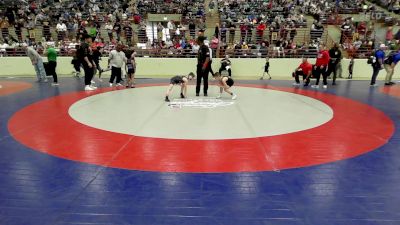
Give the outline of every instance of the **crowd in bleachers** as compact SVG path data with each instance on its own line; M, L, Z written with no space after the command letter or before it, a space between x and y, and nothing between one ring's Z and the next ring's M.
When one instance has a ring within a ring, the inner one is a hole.
M18 46L24 40L41 51L47 45L55 45L63 55L72 55L81 36L88 34L92 36L96 46L103 46L107 51L122 41L129 46L135 44L142 49L151 49L152 53L165 55L192 56L196 54L198 49L195 39L199 34L203 34L206 28L205 17L206 13L204 0L80 0L21 0L2 5L0 16L0 25L2 37L0 41L0 50L2 55L14 55L16 51L8 49ZM255 0L211 0L209 7L219 11L220 23L216 24L214 36L209 38L208 43L215 53L220 49L220 55L229 54L239 57L262 57L266 55L274 57L288 57L301 55L314 56L318 45L323 40L324 26L321 16L334 13L357 12L362 11L365 0L275 0L271 1ZM349 26L346 31L342 31L341 43L345 49L363 49L375 45L368 30L362 27L367 25L362 23ZM147 13L170 13L183 15L181 21L162 21L152 29L144 19ZM306 15L314 15L314 21L307 34L298 30L307 26ZM155 30L153 37L149 36L148 30ZM296 39L297 34L308 38ZM38 31L42 34L37 35Z
M371 2L375 3L379 5L384 8L388 9L388 11L393 12L399 14L400 12L400 0L372 0Z

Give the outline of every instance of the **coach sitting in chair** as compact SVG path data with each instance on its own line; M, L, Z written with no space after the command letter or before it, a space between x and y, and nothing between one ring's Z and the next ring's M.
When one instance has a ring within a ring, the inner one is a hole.
M292 75L295 79L295 83L292 84L295 86L299 86L300 84L299 76L302 76L304 82L304 86L308 86L309 82L310 84L310 78L312 77L313 65L308 62L307 58L303 58L302 62Z
M221 60L221 66L219 70L220 75L221 73L221 72L225 70L229 72L228 73L229 77L231 77L231 60L230 62L229 57L227 54L224 59Z

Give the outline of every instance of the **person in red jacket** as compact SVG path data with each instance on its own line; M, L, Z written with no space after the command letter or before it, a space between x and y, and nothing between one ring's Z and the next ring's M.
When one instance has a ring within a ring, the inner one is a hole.
M315 85L312 85L312 88L319 88L319 81L322 74L323 78L323 88L327 88L327 87L328 67L330 59L329 53L325 45L321 44L319 47L319 50L317 58L315 65L315 75L317 80L316 81Z
M293 72L293 76L295 79L295 83L292 84L295 86L299 86L300 84L299 76L302 76L304 84L305 87L309 85L311 76L312 75L313 65L310 63L309 63L307 58L303 58L302 62L297 69Z
M261 22L257 27L257 42L259 42L263 41L264 31L266 30L266 26L264 22Z

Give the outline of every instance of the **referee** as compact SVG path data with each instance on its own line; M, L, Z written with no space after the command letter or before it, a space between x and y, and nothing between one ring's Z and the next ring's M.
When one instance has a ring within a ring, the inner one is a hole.
M204 96L207 96L208 86L208 76L210 68L209 66L210 60L210 55L209 48L204 44L204 40L207 39L203 36L199 36L197 40L198 44L200 47L198 51L197 60L198 60L197 67L197 75L196 92L196 96L199 96L200 91L201 81L203 78L204 82Z

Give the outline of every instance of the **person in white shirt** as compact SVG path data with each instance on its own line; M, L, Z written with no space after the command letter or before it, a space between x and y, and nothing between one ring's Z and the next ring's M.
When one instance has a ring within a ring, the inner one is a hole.
M124 12L121 17L122 17L123 22L124 21L127 20L127 14Z
M106 31L107 29L108 36L110 41L112 41L113 37L113 26L109 23L111 22L106 22L106 24L104 28L105 28Z
M116 79L116 86L122 86L121 82L122 80L122 69L121 69L123 66L127 61L125 54L122 50L123 50L123 46L119 44L118 44L115 50L112 50L109 55L108 64L110 68L111 65L111 75L109 83L110 83L110 87L112 87L114 82L115 77Z
M171 19L167 24L167 27L169 31L169 34L172 34L173 33L174 25Z
M60 21L59 22L56 27L58 39L59 41L64 40L65 35L67 30L67 28L64 22Z

